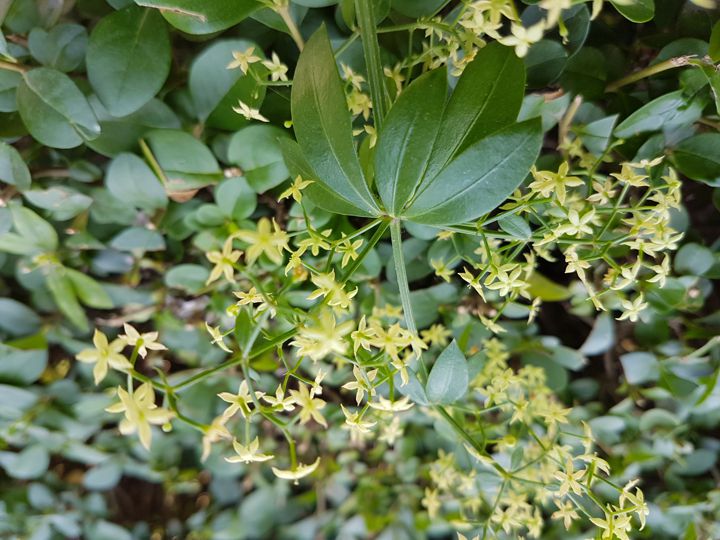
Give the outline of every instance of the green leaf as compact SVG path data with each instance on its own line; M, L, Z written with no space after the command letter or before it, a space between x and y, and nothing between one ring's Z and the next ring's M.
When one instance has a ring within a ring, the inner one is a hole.
M712 29L709 44L708 54L714 63L720 62L720 20L714 24Z
M171 52L169 36L165 23L159 13L153 10L131 6L111 14L100 21L91 33L87 54L87 66L88 78L100 100L113 116L125 116L137 110L151 100L162 87L169 73L171 60Z
M23 193L25 199L35 206L48 211L53 219L59 221L64 221L72 218L89 208L93 201L90 197L70 188L59 186L55 186L45 190L30 190Z
M15 336L29 335L37 332L40 328L42 322L39 316L31 309L24 304L11 298L0 298L0 329L9 334Z
M265 57L260 46L251 41L234 39L214 42L195 58L190 68L188 85L196 113L200 120L213 127L230 130L238 130L250 122L232 109L241 101L254 108L259 109L265 97L266 87L257 83L254 76L263 76L267 69L259 63L252 64L246 75L239 69L227 69L234 50L243 52L254 46L253 54L261 58Z
M28 45L31 55L39 62L45 66L65 72L71 71L78 67L84 60L87 43L87 32L83 26L76 24L62 23L47 31L39 27L33 28L28 37Z
M152 210L166 207L168 202L167 196L161 182L146 163L141 159L133 154L121 153L113 159L107 171L105 182L108 189L115 197L137 208Z
M528 279L529 286L528 291L532 297L539 297L542 301L549 302L556 302L566 300L572 296L572 291L566 287L552 281L535 270Z
M445 5L450 1L448 0L391 0L392 8L402 14L408 17L415 18L432 15L436 13Z
M233 0L233 2L200 0L134 0L139 5L160 9L163 16L171 25L185 33L199 35L215 33L226 29L240 22L262 6L258 0Z
M178 130L154 130L147 133L146 137L154 155L164 172L168 180L166 189L169 194L200 188L219 181L222 177L222 173L216 159L208 147L188 133Z
M513 49L494 42L480 50L473 61L468 64L459 79L444 112L421 187L433 179L457 155L481 139L515 121L521 107L525 89L525 74L523 62L515 54Z
M22 75L18 72L1 70L0 73L0 112L17 112L16 90L18 85L22 79Z
M21 385L29 385L36 381L45 369L48 358L48 353L47 349L41 349L23 350L0 344L0 381L7 383Z
M46 221L33 211L24 207L13 205L11 209L14 227L17 232L25 241L34 246L45 251L54 251L58 246L58 238L55 229Z
M181 264L171 268L165 275L164 280L167 286L183 290L191 294L196 294L205 287L205 283L209 275L208 269L202 266L195 264Z
M289 177L289 172L284 162L279 140L283 138L289 138L287 132L275 126L254 124L246 127L235 133L230 140L227 152L229 161L237 165L242 169L246 179L255 192L262 193L278 185Z
M677 168L685 175L695 180L712 181L720 178L720 133L703 133L688 138L679 143L671 154Z
M621 355L620 359L626 379L629 384L636 385L659 380L660 374L659 363L656 357L652 353L644 352L634 352Z
M164 103L157 99L153 99L137 111L127 116L117 118L111 115L100 102L96 96L91 96L89 101L100 123L102 131L99 137L87 143L88 146L97 152L109 157L135 149L138 145L138 140L142 138L147 131L158 128L171 129L177 129L181 127L180 121L173 111Z
M668 129L685 124L690 124L699 118L702 112L702 105L696 100L689 102L681 89L656 98L635 111L618 125L615 130L615 136L625 138L631 137L646 132Z
M83 486L87 489L93 491L103 491L111 489L117 484L122 476L122 467L117 463L111 460L108 460L88 470L83 477Z
M305 188L304 193L315 205L326 211L337 214L363 216L368 216L367 212L343 198L322 183L316 181ZM317 179L318 176L307 161L299 145L294 141L284 138L279 141L284 160L292 178L298 175L305 179Z
M699 66L711 89L712 96L714 100L716 112L720 115L720 73L714 66L702 65Z
M377 189L387 211L395 215L401 214L403 208L412 195L428 166L431 153L439 127L439 119L443 113L447 91L446 73L445 69L436 69L416 79L403 91L388 113L383 129L378 138L375 156L375 173Z
M238 221L250 217L255 210L257 205L257 197L255 192L249 185L246 179L242 177L234 177L221 182L214 191L214 196L216 204L227 217Z
M89 327L85 313L77 299L75 290L72 283L65 273L64 269L60 268L55 268L48 274L46 283L53 299L59 309L69 320L74 326L83 331L87 331Z
M0 452L0 466L2 466L10 477L21 480L26 480L38 478L45 474L49 465L50 461L49 455L46 449L38 444L27 447L17 454L9 452Z
M542 140L541 121L536 118L500 130L470 146L429 182L419 188L415 199L403 215L414 222L436 225L454 224L475 219L495 208L522 183L539 152Z
M620 1L611 0L611 2L617 11L627 19L635 23L643 23L652 20L655 14L655 7L654 0L633 0L631 3L624 0Z
M73 286L77 296L82 303L90 307L98 309L109 309L115 306L113 302L108 294L98 282L86 275L78 271L66 267L65 272Z
M428 400L432 403L449 404L461 399L467 391L469 382L468 367L467 360L454 339L451 344L440 354L430 372L425 388Z
M17 88L17 99L18 109L23 122L32 136L43 144L55 148L72 148L80 145L86 140L91 140L100 134L100 127L87 99L68 76L52 68L36 68L26 73Z
M13 185L20 191L24 191L30 188L31 182L31 176L28 168L18 151L13 147L3 142L0 142L0 181Z
M377 216L380 212L366 182L354 147L350 114L326 30L323 25L307 42L298 62L293 83L291 98L292 119L296 137L305 157L318 176L311 178L361 210L363 216Z
M155 230L151 230L143 227L131 227L123 231L112 239L110 246L120 251L138 252L155 251L161 251L165 249L165 242L163 236Z
M532 237L532 231L526 220L519 216L514 214L508 214L498 219L498 224L500 229L517 239L528 240Z
M596 319L592 329L585 341L579 350L582 354L590 356L601 354L611 349L615 342L615 335L614 322L611 316L604 314L600 314Z
M677 273L695 276L701 276L706 272L715 264L715 256L711 250L697 243L687 243L681 247L675 255L674 262L674 268Z
M604 93L607 78L606 57L600 50L585 46L568 60L561 78L561 83L564 89L574 94L581 94L587 100L599 99Z

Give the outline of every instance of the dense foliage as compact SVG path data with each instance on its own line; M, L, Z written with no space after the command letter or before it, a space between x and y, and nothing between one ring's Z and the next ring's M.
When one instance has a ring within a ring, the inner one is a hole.
M715 281L720 275L720 19L712 0L517 1L509 0L13 0L0 4L0 533L3 538L190 539L292 538L464 539L509 538L720 538L720 385L720 304Z

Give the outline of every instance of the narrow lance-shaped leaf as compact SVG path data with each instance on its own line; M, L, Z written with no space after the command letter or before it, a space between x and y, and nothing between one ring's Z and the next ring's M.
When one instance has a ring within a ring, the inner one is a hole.
M292 179L299 175L305 180L313 180L312 184L308 185L302 192L316 205L327 211L338 214L361 216L368 216L368 213L354 205L316 180L318 176L303 155L302 150L296 142L290 139L282 138L279 142L283 157Z
M437 69L420 77L404 90L392 107L386 119L383 131L379 134L375 158L375 179L378 191L387 211L397 215L408 201L427 167L439 127L438 119L442 116L447 92L446 73L445 69Z
M503 129L472 145L457 157L419 192L405 213L405 217L415 222L436 225L453 224L476 219L495 208L521 184L538 155L542 140L541 120L535 118Z
M431 180L455 156L469 146L482 138L515 121L521 107L525 89L525 72L523 62L515 54L512 48L503 46L498 43L492 43L478 52L475 58L468 65L459 79L445 110L429 161L428 167L423 176L423 183Z
M306 158L318 176L316 180L360 209L367 215L378 215L379 211L363 175L353 142L351 120L341 82L326 30L324 25L309 39L299 59L293 83L291 99L292 119L297 140Z

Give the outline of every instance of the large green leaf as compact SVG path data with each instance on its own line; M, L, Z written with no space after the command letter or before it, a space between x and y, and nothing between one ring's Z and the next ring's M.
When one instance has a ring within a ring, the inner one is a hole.
M84 95L67 75L50 68L37 68L26 73L17 88L17 97L18 109L23 122L32 136L41 143L54 148L73 148L100 135L100 127L94 114Z
M458 400L464 396L467 391L469 381L468 362L454 339L451 344L440 354L430 372L426 385L426 392L428 400L432 403L448 404Z
M199 35L208 34L224 30L240 22L263 5L256 0L135 0L138 5L157 8L171 25L186 33Z
M389 112L383 130L379 135L375 157L375 180L378 191L387 211L394 214L400 214L404 206L412 195L427 166L439 127L438 121L444 109L447 90L446 75L445 69L437 69L420 77L404 90Z
M676 126L687 124L691 124L702 115L703 104L698 100L689 101L681 89L659 97L649 102L631 114L616 127L615 132L616 137L628 138L645 132L671 129Z
M228 145L227 154L230 162L238 165L242 170L250 186L258 193L264 192L276 186L288 178L289 172L284 162L279 140L288 137L288 132L275 126L260 124L255 124L243 128L234 134Z
M475 219L492 210L498 205L520 185L538 155L542 141L541 121L535 118L503 129L479 141L465 150L429 182L419 189L416 197L403 215L412 221L434 225L452 224Z
M525 77L524 64L515 54L513 49L493 42L481 50L465 69L456 86L444 112L427 169L423 177L423 183L429 181L459 153L472 144L493 132L510 124L516 120L521 106L525 88Z
M145 162L134 154L122 153L113 159L108 169L105 181L108 189L116 198L138 208L152 210L166 207L168 201L166 193L160 181Z
M80 65L84 59L87 43L87 33L84 27L78 24L64 23L58 25L47 31L39 27L33 28L28 37L28 45L31 55L38 61L44 65L66 72L72 71Z
M677 168L685 175L695 180L712 181L720 178L720 133L703 133L684 140L677 145L672 154L673 160Z
M166 26L161 16L154 10L146 10L133 5L103 18L94 29L90 38L87 54L87 68L89 80L102 103L113 116L125 116L137 110L151 100L162 87L169 73L171 58L170 40Z
M367 185L354 148L350 115L326 29L323 25L308 41L299 59L293 83L291 102L293 124L297 140L307 160L317 174L315 180L363 211L364 215L378 215L380 211Z

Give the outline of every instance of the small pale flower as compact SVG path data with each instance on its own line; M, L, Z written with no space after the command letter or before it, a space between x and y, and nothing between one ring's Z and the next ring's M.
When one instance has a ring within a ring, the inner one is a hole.
M157 351L162 350L167 350L167 347L157 341L158 337L158 332L139 333L136 329L129 324L125 323L123 326L125 333L119 337L128 345L138 347L138 354L145 359L148 350L153 350Z
M109 368L120 370L132 369L132 366L128 360L121 352L126 345L124 340L120 339L115 339L110 343L104 334L96 329L94 333L93 342L94 348L86 349L82 350L76 357L78 361L86 363L94 363L93 373L95 384L99 384L106 376Z
M261 114L260 115L259 109L253 108L248 105L242 101L238 101L238 105L235 107L233 107L233 111L243 116L248 120L257 120L263 122L269 122L269 120Z
M257 436L256 438L247 445L242 445L235 438L233 441L233 448L237 455L225 458L226 461L232 463L237 463L241 462L247 464L254 462L264 462L273 459L274 455L263 454L259 452L259 440Z
M298 464L294 469L286 470L282 470L272 466L273 473L280 479L291 480L297 485L298 484L298 480L313 473L318 468L320 461L319 457L310 465Z

